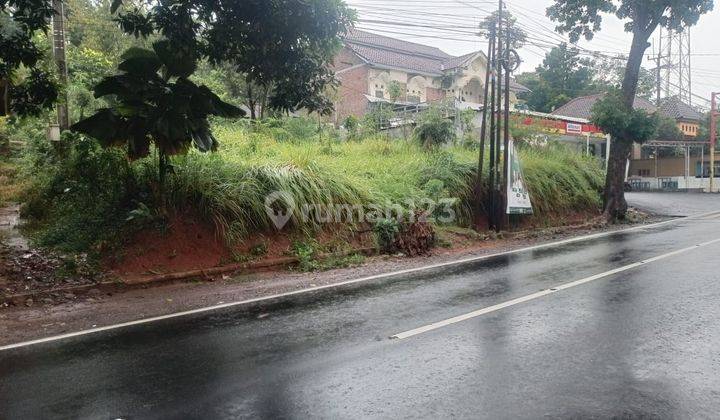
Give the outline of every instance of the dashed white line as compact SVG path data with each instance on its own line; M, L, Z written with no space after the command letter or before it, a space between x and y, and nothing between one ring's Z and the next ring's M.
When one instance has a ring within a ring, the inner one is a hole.
M391 336L392 339L406 339L451 325L517 305L587 283L601 279L645 265L668 258L703 247L720 242L720 238L660 255L588 277L559 285L554 287L488 307L451 318L420 327Z
M236 302L232 302L159 316L105 326L33 340L2 346L0 346L0 351L8 350L40 344L81 336L175 318L240 306L329 289L340 288L346 286L403 275L417 273L429 270L459 265L486 260L500 256L516 254L535 250L555 247L572 243L605 237L622 233L655 228L661 226L698 218L720 213L715 211L683 218L674 219L647 225L641 225L626 229L599 233L576 237L555 242L548 243L502 252L420 267L375 275L351 280L333 284L320 286L279 294Z

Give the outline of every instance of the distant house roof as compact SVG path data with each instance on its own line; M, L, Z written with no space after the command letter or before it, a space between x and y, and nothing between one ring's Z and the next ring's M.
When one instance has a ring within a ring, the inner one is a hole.
M510 82L511 91L516 92L531 92L531 90L525 86L517 82L515 79L511 79Z
M373 65L384 66L440 76L443 74L443 63L454 58L448 54L437 48L353 29L351 29L344 38L346 46L366 61Z
M464 66L478 55L485 57L482 52L474 52L460 56L452 56L437 48L384 36L355 29L351 29L344 37L345 45L356 54L371 65L381 67L399 69L417 73L430 75L439 77L444 75L446 71ZM530 91L526 87L512 80L511 91Z
M605 93L591 95L575 98L566 104L554 110L551 114L555 115L575 118L590 119L591 117L591 110L595 103L606 95ZM657 111L657 108L650 101L636 96L634 103L634 108L644 110L650 113Z
M452 57L443 61L442 70L449 70L461 67L477 55L483 54L479 52L471 52L473 53L466 54L462 56L456 57Z
M662 100L659 108L661 113L666 116L678 120L682 120L698 122L702 121L703 116L689 105L683 102L678 97L672 97Z

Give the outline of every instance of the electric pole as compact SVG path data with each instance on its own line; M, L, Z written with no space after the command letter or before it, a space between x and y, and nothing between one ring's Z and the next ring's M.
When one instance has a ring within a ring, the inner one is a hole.
M493 113L497 121L493 135L493 140L495 143L495 160L494 164L495 174L495 185L493 185L493 205L492 209L493 215L493 226L498 233L502 228L502 219L501 215L502 201L500 191L502 183L501 179L503 172L500 167L501 137L501 116L503 93L503 73L502 69L503 45L503 0L498 0L498 17L497 48L495 59L496 74L498 87L497 90L496 108Z
M66 44L65 31L65 13L63 0L52 0L52 4L54 11L52 22L53 57L57 67L59 79L62 86L60 100L57 106L57 120L60 130L67 130L69 127L69 116L67 91L68 77L65 48Z
M482 184L485 150L486 143L487 125L488 95L488 89L492 71L491 64L495 46L495 28L491 26L488 42L488 51L487 56L485 81L483 89L484 91L482 118L480 134L480 146L478 166L476 194L476 226L479 231L480 225L479 221L482 210L483 196L483 182Z
M714 92L711 96L710 126L710 192L713 193L714 191L715 163L715 153L717 134L717 118L719 114L717 106L717 99L720 95L720 92Z
M509 148L510 130L510 74L512 70L510 59L511 55L511 43L510 20L508 17L507 25L503 63L505 68L504 79L505 90L504 93L504 113L503 117L504 121L503 142L503 183L501 189L502 203L503 203L501 212L502 218L502 225L505 225L508 218L507 212L508 198L508 184L510 181L508 176L509 160L509 156L510 152Z

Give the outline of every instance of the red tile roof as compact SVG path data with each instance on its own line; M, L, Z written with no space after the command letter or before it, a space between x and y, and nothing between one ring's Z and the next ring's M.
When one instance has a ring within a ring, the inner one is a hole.
M554 115L577 118L590 119L592 108L597 101L606 95L605 93L591 95L575 98L566 104L556 109L551 113ZM651 113L657 111L657 108L649 101L640 97L636 97L634 104L634 108L644 110Z
M662 100L660 106L660 112L664 115L673 119L697 122L701 122L704 116L694 109L688 104L683 102L678 97L671 97Z
M464 65L473 57L479 54L485 55L481 52L474 52L457 57L447 54L438 48L388 37L355 29L351 29L344 38L345 45L357 55L372 65L397 69L437 76L442 76L444 72ZM514 91L529 91L527 88L513 80L510 87Z

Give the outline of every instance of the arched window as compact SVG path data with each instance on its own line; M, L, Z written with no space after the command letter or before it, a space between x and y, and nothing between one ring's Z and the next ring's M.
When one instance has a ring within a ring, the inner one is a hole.
M408 82L408 88L411 93L407 96L407 101L417 103L426 101L426 79L422 76L416 76L411 78Z

